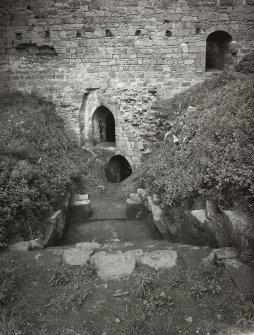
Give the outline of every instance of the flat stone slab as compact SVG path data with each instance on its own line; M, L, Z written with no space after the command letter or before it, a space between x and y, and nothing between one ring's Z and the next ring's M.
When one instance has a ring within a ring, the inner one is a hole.
M177 259L177 252L173 250L154 250L156 251L148 252L144 253L139 259L140 263L148 266L157 270L164 269L169 269L176 265Z
M81 242L83 243L78 243L76 244L76 248L79 249L87 251L90 251L92 255L92 253L97 249L97 251L101 247L99 243L95 242Z
M102 251L102 252L97 253L91 257L91 261L95 262L97 268L98 276L102 279L107 281L110 280L116 280L124 277L130 275L134 271L136 264L136 260L134 255L130 253L122 253L120 252L116 254L112 253L112 254Z
M86 264L90 258L90 256L92 252L91 250L85 250L74 248L70 248L72 249L64 250L62 255L62 259L64 263L73 266L82 266Z
M89 200L89 195L87 194L76 194L74 197L74 201L78 201Z
M213 250L214 258L214 262L216 263L222 260L227 259L233 259L237 258L237 250L235 248L229 247L224 247L222 248Z
M247 296L252 296L254 293L254 267L249 266L245 265L238 260L236 259L226 259L222 262L229 273L232 279L236 285L243 294Z
M126 212L126 205L120 202L114 201L116 202L109 203L108 201L104 200L100 200L96 199L96 201L92 201L91 205L91 209L92 215L89 221L110 220L110 219L115 220L119 219L119 220L123 219L127 219Z
M206 213L205 209L201 209L199 210L195 210L191 211L191 215L202 224L200 225L202 226L206 223L207 219Z
M16 252L24 251L28 251L30 247L31 243L31 241L23 241L12 245L10 245L8 249L11 251L18 251Z
M127 199L126 203L127 205L127 217L131 219L136 219L140 218L144 216L144 211L145 209L143 201L136 195L136 198L131 198Z
M91 201L89 200L77 200L79 201L74 201L71 205L71 211L75 213L79 213L83 215L84 215L85 218L89 218L91 215Z
M33 239L35 240L24 241L16 243L17 244L10 245L8 249L11 251L21 252L24 251L24 252L32 250L41 250L45 247L44 246L43 242L39 239Z
M178 255L182 257L182 258L186 264L190 268L199 266L210 254L212 250L210 248L206 247L200 247L188 245L180 245L176 247L173 248L178 252ZM214 257L212 254L212 258Z

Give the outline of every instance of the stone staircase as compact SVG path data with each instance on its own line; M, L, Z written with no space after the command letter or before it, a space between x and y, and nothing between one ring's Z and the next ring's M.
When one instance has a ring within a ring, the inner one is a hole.
M63 236L61 240L61 245L75 245L76 243L94 241L101 243L109 243L117 241L135 241L154 240L162 239L154 226L149 226L146 219L131 219L127 217L127 211L126 204L120 201L112 200L103 197L101 198L91 199L91 216L87 218L81 213L70 212L68 223L68 228Z
M68 225L59 245L54 247L49 247L44 250L34 248L25 256L41 266L56 268L61 265L74 266L83 266L89 263L94 263L97 269L98 276L102 281L117 280L130 275L134 272L137 265L144 265L157 270L174 269L177 265L192 268L207 264L214 267L220 264L226 269L241 292L247 296L254 295L254 267L243 264L239 259L236 250L232 248L211 249L207 247L200 247L170 242L162 239L155 227L150 225L147 219L130 219L127 215L127 209L125 203L114 199L112 195L115 186L111 186L100 199L98 196L91 197L91 216L87 219L87 212L71 212L68 219ZM29 250L25 241L11 246L8 251L17 252L23 252Z
M61 241L61 246L57 248L49 248L48 251L54 254L61 254L60 262L73 266L80 265L84 265L90 262L94 262L98 270L98 276L103 280L112 280L121 278L130 275L134 270L137 264L142 264L158 270L174 268L179 261L184 263L189 267L196 267L202 264L214 264L217 262L222 262L234 281L242 292L247 295L254 292L253 282L254 278L254 270L243 264L237 259L236 251L232 248L225 248L213 250L208 247L199 247L170 242L163 240L155 227L148 223L147 218L137 219L130 219L127 215L127 208L126 203L113 199L112 192L114 188L105 191L101 198L95 197L91 197L91 216L88 218L80 213L72 212L69 217L67 229Z

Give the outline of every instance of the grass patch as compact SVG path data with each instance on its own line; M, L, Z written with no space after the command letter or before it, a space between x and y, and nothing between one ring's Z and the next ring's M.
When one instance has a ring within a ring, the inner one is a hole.
M13 269L9 269L5 268L0 270L0 305L4 306L5 305L9 302L13 301L15 297L16 293L17 286L15 274Z

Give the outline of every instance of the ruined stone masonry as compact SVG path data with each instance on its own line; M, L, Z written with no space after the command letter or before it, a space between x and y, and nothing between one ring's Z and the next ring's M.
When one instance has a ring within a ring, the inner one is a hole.
M158 98L170 97L203 80L216 71L229 70L254 47L254 11L253 0L40 0L0 0L0 68L1 74L0 91L5 92L11 90L34 91L53 100L57 105L58 111L66 122L66 127L71 135L80 145L95 146L104 142L114 143L115 147L113 154L123 155L134 168L138 165L149 144L146 138L147 133L155 134L160 125L156 123L152 107Z

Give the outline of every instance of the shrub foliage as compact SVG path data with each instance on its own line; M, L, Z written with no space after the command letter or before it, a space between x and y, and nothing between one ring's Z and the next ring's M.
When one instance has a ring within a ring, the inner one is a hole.
M18 232L22 237L33 236L42 233L46 217L62 200L73 178L79 178L85 170L86 157L82 156L75 144L71 143L65 133L63 121L56 114L54 104L34 95L24 95L20 93L12 93L12 94L0 97L0 210L0 234L8 234L9 236Z
M165 118L174 119L174 124L168 137L146 162L140 173L140 179L149 181L155 191L162 195L165 206L171 206L198 195L203 195L229 202L240 195L247 197L253 203L254 197L254 100L253 77L240 74L228 75L224 74L219 77L192 88L170 100L162 102ZM178 146L173 141L173 134L179 139Z

